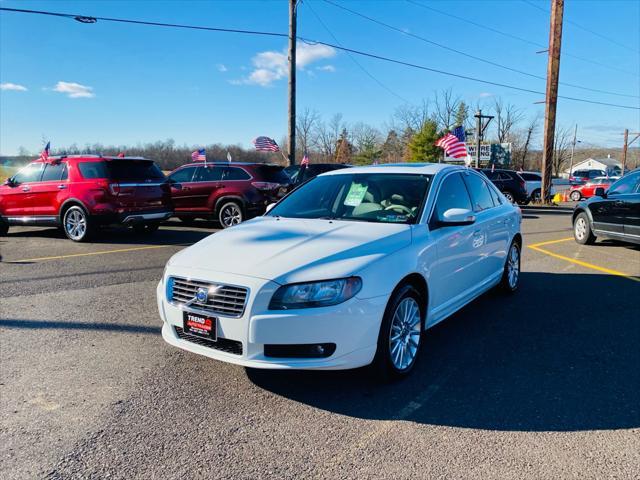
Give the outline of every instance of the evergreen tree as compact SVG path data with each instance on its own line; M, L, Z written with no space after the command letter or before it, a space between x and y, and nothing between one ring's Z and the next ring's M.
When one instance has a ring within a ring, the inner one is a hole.
M408 161L413 162L437 162L442 156L442 150L434 144L438 139L437 125L435 121L431 120L427 120L423 124L420 130L412 138L408 146Z
M465 127L467 123L469 115L469 110L467 105L462 101L461 101L458 106L455 119L455 126L461 126Z
M336 163L351 163L351 159L353 151L353 147L350 142L348 137L348 133L346 129L343 129L337 142L336 149Z

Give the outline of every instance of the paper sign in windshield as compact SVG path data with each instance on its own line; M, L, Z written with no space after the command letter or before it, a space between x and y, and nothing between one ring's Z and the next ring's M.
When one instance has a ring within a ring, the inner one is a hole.
M350 206L355 207L361 204L364 197L367 191L367 186L356 183L352 183L349 191L345 199L344 204L346 206Z

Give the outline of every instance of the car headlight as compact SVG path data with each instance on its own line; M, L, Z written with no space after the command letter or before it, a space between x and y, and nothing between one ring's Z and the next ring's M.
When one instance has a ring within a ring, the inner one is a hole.
M292 284L281 286L273 296L269 306L269 310L280 310L329 306L338 304L347 301L358 293L362 286L362 280L358 277L348 277L350 278Z

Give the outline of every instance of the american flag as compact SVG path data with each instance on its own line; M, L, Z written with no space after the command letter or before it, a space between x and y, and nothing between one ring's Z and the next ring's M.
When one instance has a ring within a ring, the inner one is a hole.
M50 142L48 142L43 150L40 155L39 160L44 162L48 161L49 157L50 146Z
M252 141L257 151L266 151L277 152L281 150L275 140L265 136L259 136Z
M196 151L192 152L191 157L193 161L202 161L206 162L206 157L205 148L201 148L203 149L194 150Z
M309 165L309 160L307 152L305 150L303 158L300 164L301 166L305 166Z
M454 158L465 158L467 155L467 151L465 143L466 136L463 126L455 127L452 132L447 134L436 142L436 146L443 148L447 155Z

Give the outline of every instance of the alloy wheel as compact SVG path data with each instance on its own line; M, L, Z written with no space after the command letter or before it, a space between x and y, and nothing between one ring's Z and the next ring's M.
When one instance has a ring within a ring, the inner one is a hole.
M520 251L518 246L515 242L511 248L509 254L507 265L507 278L509 286L514 291L518 284L520 269Z
M515 203L515 199L511 193L509 192L503 192L503 193L507 200L511 203Z
M389 338L389 345L390 359L395 368L401 371L406 370L411 367L417 355L421 338L421 312L417 302L414 298L408 297L402 300L398 305L394 313L391 324L391 330Z
M585 219L581 217L580 217L576 220L574 228L576 238L581 241L586 237L587 233L587 225Z
M220 215L220 219L222 224L225 228L233 226L242 223L242 213L239 207L235 203L231 203L224 206L222 210Z
M573 191L570 196L573 201L578 201L581 199L581 195L580 192L576 191Z
M65 217L65 223L64 227L67 234L72 240L79 240L83 238L86 232L87 228L87 222L86 217L82 211L78 208L74 208L69 211Z

